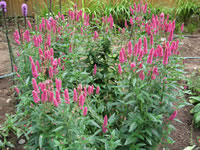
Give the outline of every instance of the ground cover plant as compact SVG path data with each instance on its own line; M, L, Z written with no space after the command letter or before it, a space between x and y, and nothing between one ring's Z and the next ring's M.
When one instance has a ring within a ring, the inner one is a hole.
M81 149L156 149L160 143L164 145L168 143L173 143L173 139L169 135L174 128L170 122L175 119L178 109L186 104L183 98L182 86L177 82L183 79L182 60L178 57L179 52L178 48L179 40L174 40L173 35L176 24L175 20L171 21L164 13L157 15L152 14L149 10L147 4L139 3L135 3L129 7L130 14L130 18L124 20L124 28L118 28L115 24L112 15L104 16L100 20L94 16L92 17L80 10L75 5L73 9L68 11L67 17L60 13L56 17L42 18L41 24L31 24L27 19L27 27L22 30L16 30L13 35L14 39L18 46L15 69L17 76L15 80L17 84L15 88L19 101L16 112L14 125L18 136L24 135L27 138L26 149ZM96 22L96 24L91 24L91 22ZM27 8L23 7L25 12Z

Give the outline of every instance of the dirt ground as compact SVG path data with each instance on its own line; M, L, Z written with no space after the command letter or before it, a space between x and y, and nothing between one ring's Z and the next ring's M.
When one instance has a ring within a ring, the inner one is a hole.
M12 83L9 78L3 78L5 79L0 79L0 124L4 121L6 112L7 113L12 113L14 110L14 104L13 93L10 88L12 85ZM10 73L11 68L7 44L4 36L1 31L0 34L0 76L4 75L8 73Z
M190 145L196 145L200 147L200 129L196 129L193 127L192 120L192 116L190 113L192 106L186 106L178 111L178 113L177 118L183 122L181 123L174 121L173 122L174 127L175 125L176 130L172 132L171 137L177 142L173 143L175 144L169 145L169 149L172 150L181 150ZM9 78L3 78L5 79L0 79L0 127L5 119L5 114L7 113L11 114L14 113L16 103L13 94L13 90L11 90L12 83ZM181 44L179 48L181 56L186 57L200 57L200 36L199 32L196 36L183 38L180 43ZM5 74L10 73L10 62L8 50L5 38L0 29L0 76ZM200 69L200 59L188 59L184 61L186 66L186 71L191 73L195 70ZM18 146L13 150L19 150Z

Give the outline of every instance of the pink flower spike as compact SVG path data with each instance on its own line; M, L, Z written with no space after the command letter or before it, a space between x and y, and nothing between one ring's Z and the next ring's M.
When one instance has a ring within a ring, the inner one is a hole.
M52 91L47 92L49 93L49 101L52 102L53 102L54 98L54 92Z
M84 107L83 116L86 116L87 114L87 107Z
M53 102L55 107L58 107L59 105L56 99L54 98L53 97Z
M54 56L54 51L52 47L50 50L50 55L53 56Z
M164 65L168 64L168 51L166 49L163 59L163 63Z
M94 34L94 40L96 40L99 36L97 31L95 31Z
M34 90L38 93L40 93L37 83L35 78L32 78L32 85Z
M32 93L35 104L36 102L37 104L40 100L38 96L36 91L33 90Z
M81 108L79 109L83 109L84 102L85 100L83 94L81 94L79 98L79 105Z
M77 97L78 97L76 89L74 87L73 97L73 101L76 102L77 101Z
M151 48L149 55L148 54L147 64L152 64L153 57L154 49L155 48Z
M170 115L169 120L172 120L170 121L174 120L177 115L178 111L176 109L173 113L172 115L171 113L171 117Z
M128 43L128 53L130 57L132 54L132 42L130 40Z
M136 43L134 47L134 53L133 51L135 57L136 55L137 57L138 49L138 44Z
M14 88L16 93L19 94L20 92L18 88L16 87Z
M139 73L139 78L142 80L144 80L145 77L144 72L142 69Z
M156 75L154 73L151 78L153 80L157 79L156 78Z
M84 95L86 98L87 94L87 87L85 85L84 90Z
M184 23L182 23L181 28L181 32L185 31L184 30Z
M118 64L118 72L121 76L122 72L122 69L120 64Z
M125 61L124 55L122 49L120 52L119 59L120 63L124 63Z
M96 89L96 94L98 95L100 91L100 87L98 86Z
M82 90L82 84L79 84L77 89L80 93Z
M107 115L105 115L103 124L102 128L104 134L105 133L107 132L107 121L108 123Z
M151 33L150 40L150 45L153 46L154 42L154 38L152 34Z
M125 18L125 28L128 28L127 21Z
M32 26L29 20L27 22L29 29L32 29Z
M60 92L59 90L56 90L56 99L59 104L61 103Z
M94 68L93 75L95 76L97 71L97 67L95 63Z
M37 59L36 63L38 70L38 72L42 72L41 71L40 65L38 60Z
M64 93L66 104L70 104L69 93L68 94L68 89L65 89Z
M52 78L53 78L53 68L51 67L49 67L49 77Z
M59 90L60 91L62 87L62 80L56 79L55 82L56 82L56 86L57 90Z
M168 41L172 41L173 39L173 33L174 31L172 29L168 38Z
M29 55L29 60L32 64L33 60L31 56L30 57Z
M144 37L144 54L147 54L148 52L148 46L146 37Z
M18 70L17 66L14 64L14 69L16 73Z
M131 26L133 26L134 22L133 23L133 18L131 16L130 21Z
M133 61L130 65L130 66L132 70L135 66L136 68L136 65Z

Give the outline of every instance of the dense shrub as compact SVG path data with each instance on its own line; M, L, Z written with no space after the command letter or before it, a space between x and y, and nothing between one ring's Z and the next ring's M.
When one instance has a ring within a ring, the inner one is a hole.
M68 12L69 17L65 19L64 15L60 14L54 18L44 19L44 17L39 25L33 26L28 22L29 29L25 29L20 38L19 33L16 29L14 36L15 41L19 44L16 70L18 77L16 80L19 86L15 88L19 96L20 102L17 107L17 112L16 117L19 121L16 125L21 128L21 132L25 133L28 140L27 145L27 149L35 149L39 148L46 149L122 149L155 149L159 143L174 143L168 134L175 128L171 125L171 121L176 117L178 108L184 105L177 98L181 99L183 95L178 81L183 79L182 65L178 56L179 52L178 48L179 40L173 40L173 33L175 29L175 21L171 21L162 12L159 16L151 14L146 5L142 4L134 5L129 8L131 16L125 23L125 28L116 28L112 15L104 16L100 22L96 17L91 18L86 14L76 8L72 11ZM97 23L95 25L89 25L91 20ZM153 16L148 20L146 19L150 16Z

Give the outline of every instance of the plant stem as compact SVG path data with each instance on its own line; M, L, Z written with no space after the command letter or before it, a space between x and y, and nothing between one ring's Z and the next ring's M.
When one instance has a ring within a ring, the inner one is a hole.
M24 16L24 20L25 30L27 28L26 25L27 24L26 21L26 16Z
M3 10L3 13L4 25L6 32L6 37L8 45L9 52L10 56L11 66L11 70L13 73L13 60L14 58L12 48L10 42L10 40L8 34L8 26L7 26L5 13Z

